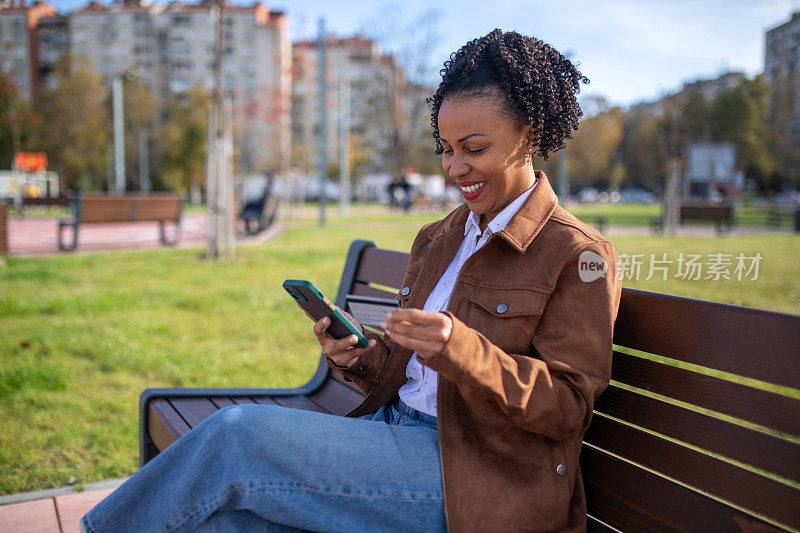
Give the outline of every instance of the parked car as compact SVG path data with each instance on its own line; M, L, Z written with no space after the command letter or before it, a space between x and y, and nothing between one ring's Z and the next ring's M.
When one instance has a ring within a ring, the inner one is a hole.
M599 193L597 189L588 187L586 187L581 189L578 193L578 201L581 203L590 203L597 202Z
M641 188L635 187L629 187L619 191L619 201L625 203L655 203L656 200L655 195Z

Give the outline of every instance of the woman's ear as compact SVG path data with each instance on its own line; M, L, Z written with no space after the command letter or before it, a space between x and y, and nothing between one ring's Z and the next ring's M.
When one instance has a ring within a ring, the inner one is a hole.
M526 125L523 127L523 131L525 142L525 146L528 153L532 154L536 148L537 144L536 133L536 129L531 125Z

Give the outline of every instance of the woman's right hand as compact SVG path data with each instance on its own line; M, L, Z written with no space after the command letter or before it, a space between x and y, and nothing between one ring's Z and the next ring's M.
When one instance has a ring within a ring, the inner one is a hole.
M367 347L363 348L354 348L354 345L359 341L355 335L350 335L341 339L335 339L326 332L331 323L330 317L326 316L315 323L313 330L318 340L323 349L323 355L333 361L336 365L346 367L354 363L365 351L373 348L377 344L374 339L369 340ZM346 315L354 324L355 322L351 317Z

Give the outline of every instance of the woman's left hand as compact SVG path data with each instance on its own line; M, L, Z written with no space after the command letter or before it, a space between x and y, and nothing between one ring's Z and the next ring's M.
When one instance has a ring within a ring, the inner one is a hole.
M423 358L431 357L442 351L452 332L452 320L445 313L424 311L417 309L400 309L390 312L381 326L392 339L399 344L415 351Z

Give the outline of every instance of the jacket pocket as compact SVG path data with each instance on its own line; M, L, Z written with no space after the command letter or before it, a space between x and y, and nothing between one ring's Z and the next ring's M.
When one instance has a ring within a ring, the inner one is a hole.
M530 350L530 342L540 317L544 310L549 295L544 292L528 289L487 288L478 286L470 296L470 307L468 315L468 325L480 332L494 344L509 353L527 354Z

